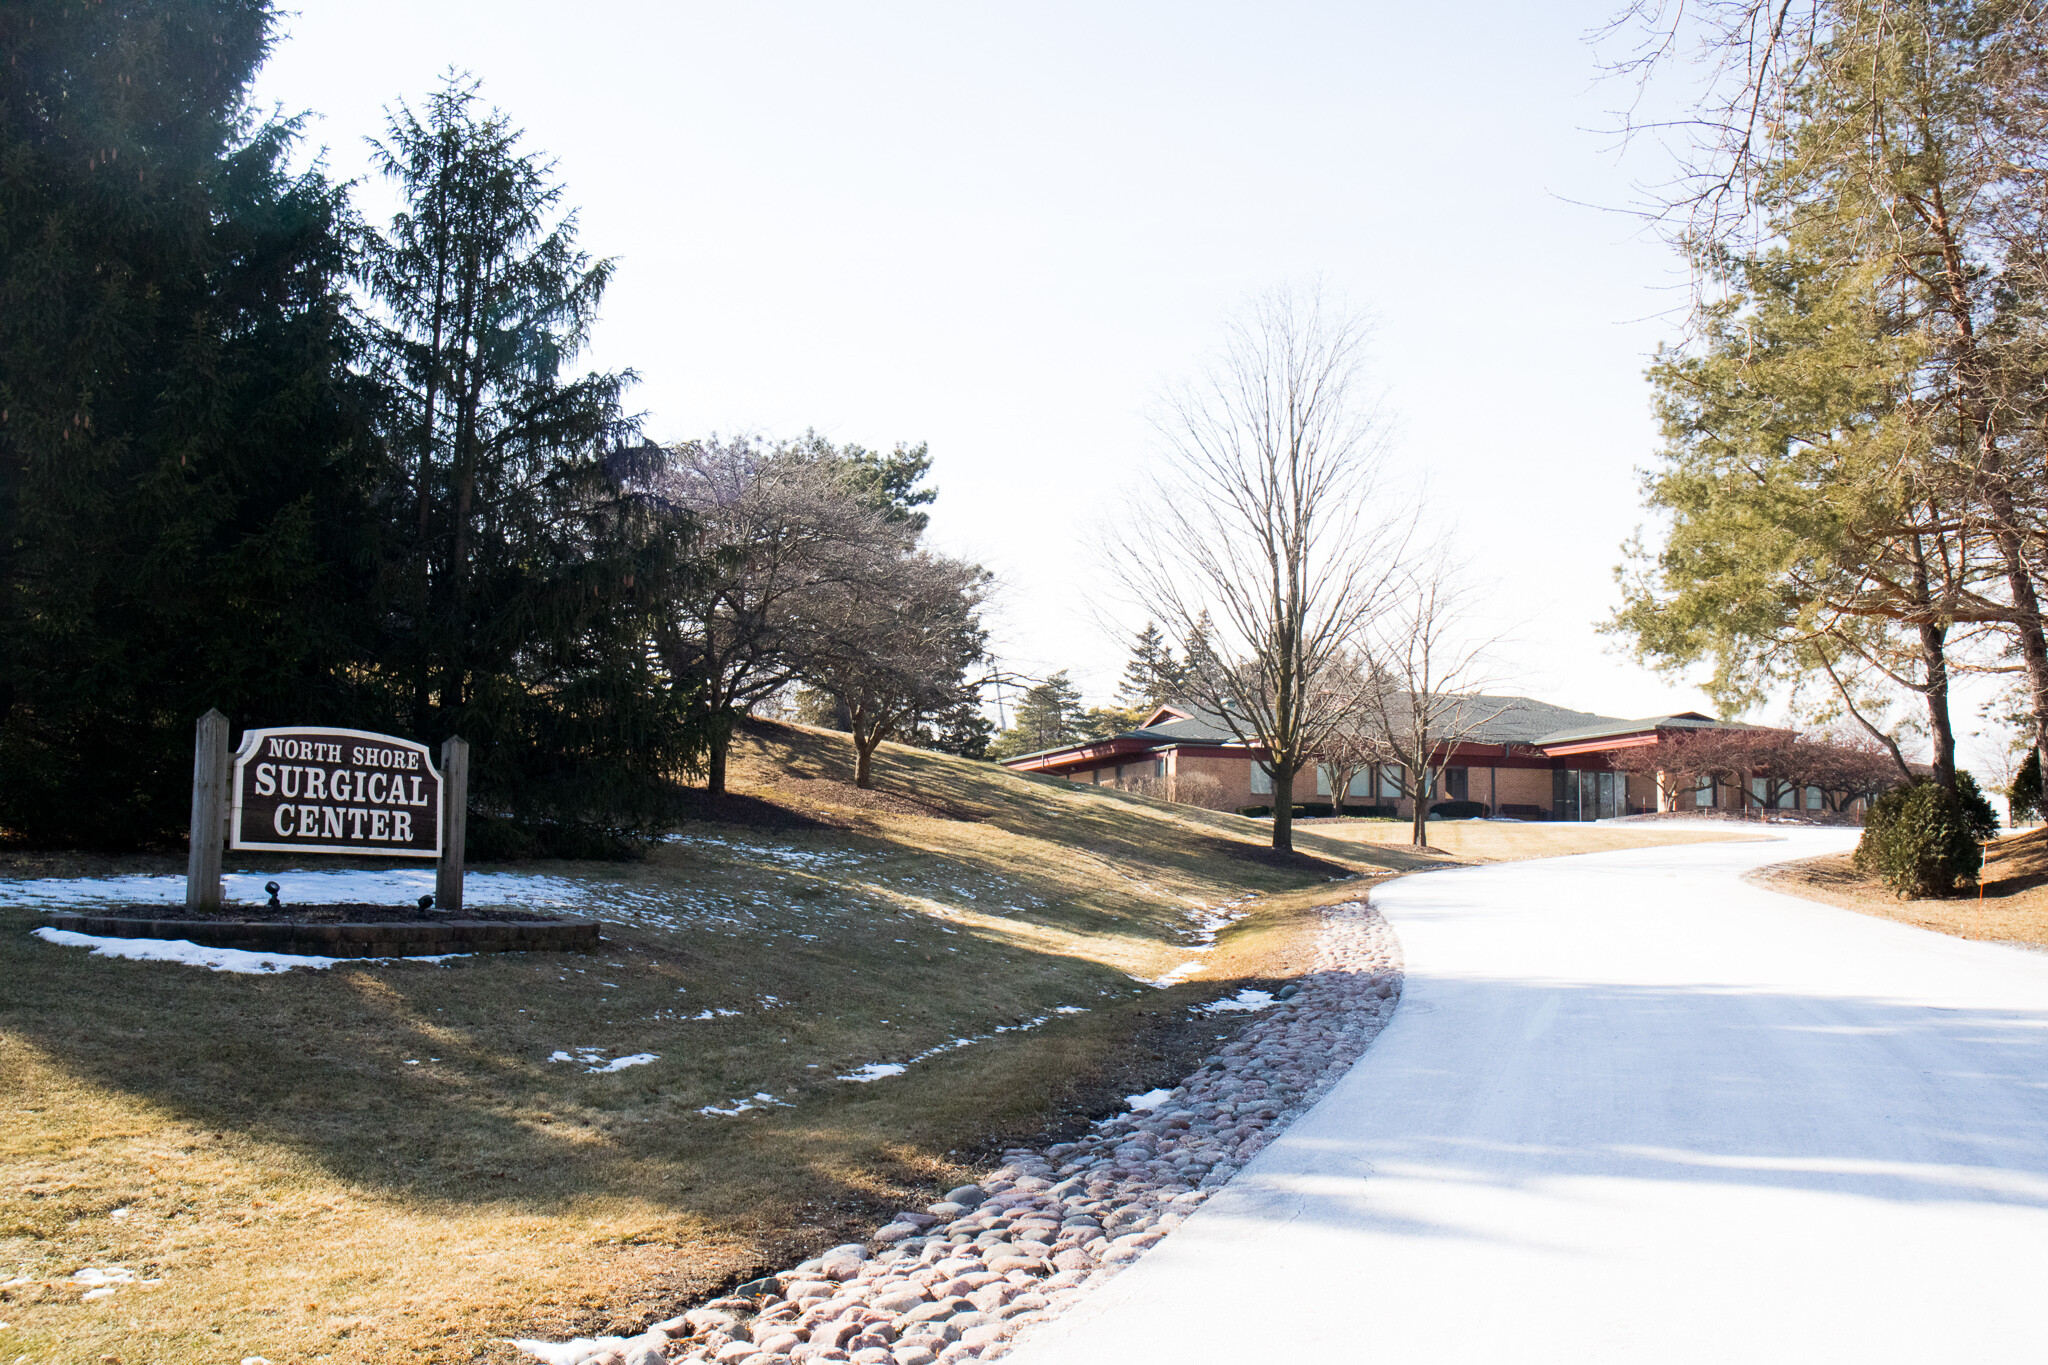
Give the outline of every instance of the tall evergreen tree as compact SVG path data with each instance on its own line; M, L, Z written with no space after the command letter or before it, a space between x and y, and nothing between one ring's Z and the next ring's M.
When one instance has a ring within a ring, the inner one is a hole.
M374 469L345 368L355 342L344 313L347 254L343 197L317 173L286 170L295 125L254 120L245 97L270 40L273 10L265 0L227 0L154 6L33 0L0 8L0 774L0 826L35 839L119 845L183 835L193 718L214 705L246 724L354 714L347 667L367 628L367 494Z
M1651 501L1674 515L1665 553L1634 580L1621 624L1653 659L1680 664L1711 654L1721 695L1737 704L1775 683L1820 677L1861 720L1869 697L1900 683L1923 699L1938 781L1956 784L1948 675L2012 649L2024 671L2033 746L2048 745L2048 653L2039 583L2044 473L2039 429L2048 400L2048 229L2038 189L2048 158L2048 14L1998 0L1818 0L1797 7L1739 0L1723 5L1666 8L1677 27L1655 52L1700 48L1720 74L1694 127L1704 131L1673 208L1703 286L1695 347L1655 367L1671 453L1649 484Z
M1013 724L998 737L990 752L1000 758L1056 747L1083 738L1086 732L1080 696L1065 671L1060 669L1025 691L1017 703Z
M1172 648L1154 622L1148 621L1134 639L1120 686L1119 699L1127 709L1138 711L1148 711L1174 698L1183 680L1184 666L1177 661Z
M709 730L690 686L658 673L642 645L675 585L692 574L690 521L641 491L657 449L629 444L637 429L621 405L631 372L566 373L587 340L613 265L583 253L551 169L500 111L483 109L475 82L450 75L419 112L398 104L376 156L405 199L386 232L370 238L363 276L380 311L379 377L389 400L382 418L395 472L388 499L398 509L384 587L394 667L380 674L417 734L462 733L472 741L478 804L508 812L509 826L485 829L486 849L572 853L610 849L620 836L658 823L662 791L700 760Z

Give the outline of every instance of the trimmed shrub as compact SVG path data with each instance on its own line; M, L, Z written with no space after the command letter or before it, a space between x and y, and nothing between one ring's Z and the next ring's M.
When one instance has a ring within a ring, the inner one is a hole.
M1871 804L1853 861L1856 869L1878 878L1896 895L1907 898L1947 895L1975 879L1981 868L1983 854L1972 827L1981 828L1989 807L1971 780L1966 797L1925 780L1886 791Z
M1490 808L1486 803L1466 800L1453 800L1436 803L1430 807L1430 815L1449 819L1484 818L1490 814Z
M1272 805L1255 805L1237 808L1236 813L1242 816L1257 818L1270 817L1273 812Z

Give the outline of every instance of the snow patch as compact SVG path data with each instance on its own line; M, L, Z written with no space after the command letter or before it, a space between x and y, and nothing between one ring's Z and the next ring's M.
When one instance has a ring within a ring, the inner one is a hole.
M765 1109L772 1106L795 1107L792 1103L777 1098L767 1092L757 1092L751 1098L731 1102L731 1107L723 1108L707 1105L696 1111L703 1115L728 1117L740 1115L750 1110Z
M568 1050L555 1050L547 1060L551 1062L568 1062L582 1065L587 1074L607 1074L659 1060L659 1054L644 1053L622 1056L607 1062L603 1060L605 1049L599 1047L578 1047Z
M603 1065L586 1068L589 1074L601 1074L614 1073L632 1067L649 1064L659 1059L659 1054L641 1053L619 1057Z
M1268 1008L1277 1002L1269 992L1245 988L1234 997L1210 1002L1193 1007L1195 1013L1210 1015L1239 1012L1251 1012Z
M1126 1096L1126 1104L1131 1111L1141 1112L1155 1110L1170 1100L1173 1092L1168 1089L1154 1089L1148 1092Z
M866 1083L904 1073L907 1066L947 1052L953 1051L991 1040L998 1035L1011 1032L1032 1030L1047 1023L1056 1015L1071 1015L1089 1012L1085 1007L1062 1006L1049 1013L1014 1024L996 1026L989 1034L954 1038L929 1048L907 1059L906 1063L871 1063L850 1074L839 1076L840 1080Z
M259 952L238 949L206 947L184 940L103 937L46 927L31 931L32 935L54 945L91 948L96 956L143 961L171 962L240 974L275 974L297 969L322 970L344 963L363 964L397 961L418 962L441 962L471 954L451 954L398 958L350 958Z

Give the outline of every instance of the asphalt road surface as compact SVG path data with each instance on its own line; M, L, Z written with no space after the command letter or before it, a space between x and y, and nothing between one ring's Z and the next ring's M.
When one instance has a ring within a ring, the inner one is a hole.
M1739 880L1750 867L1849 847L1841 831L1799 831L1782 842L1678 846L1438 872L1398 880L1373 893L1406 948L1406 989L1395 1019L1351 1072L1244 1172L1148 1255L1024 1344L1017 1365L1352 1361L1602 1364L2048 1362L2048 953L1950 938L1761 890Z

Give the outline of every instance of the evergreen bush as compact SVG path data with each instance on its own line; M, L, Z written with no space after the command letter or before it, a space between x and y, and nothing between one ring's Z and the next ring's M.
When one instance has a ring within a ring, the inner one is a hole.
M1956 789L1968 830L1972 838L1979 843L1995 838L1999 832L2000 822L1988 797L1984 795L1971 773L1958 770Z
M1490 808L1486 803L1466 800L1452 800L1437 803L1430 808L1430 815L1449 819L1486 818L1490 813Z
M2016 775L2009 792L2009 817L2013 823L2041 817L2043 804L2042 775L2039 749L2030 749L2026 759Z
M1860 871L1878 877L1896 896L1911 898L1949 894L1976 878L1983 861L1977 833L1990 809L1967 774L1959 774L1958 787L1968 786L1965 795L1927 780L1884 792L1871 804L1852 864ZM1995 831L1995 816L1989 821Z

